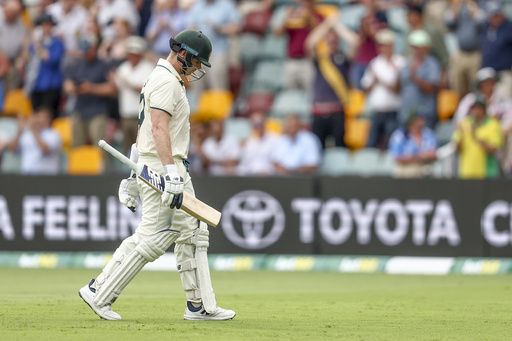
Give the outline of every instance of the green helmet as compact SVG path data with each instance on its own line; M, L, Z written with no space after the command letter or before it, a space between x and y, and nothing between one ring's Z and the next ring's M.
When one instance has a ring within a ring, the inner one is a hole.
M209 60L212 50L212 46L210 40L200 31L193 30L189 29L190 30L185 30L170 39L170 46L172 50L178 53L182 50L186 50L187 52L185 59L190 64L193 56L204 65L208 67L211 67Z

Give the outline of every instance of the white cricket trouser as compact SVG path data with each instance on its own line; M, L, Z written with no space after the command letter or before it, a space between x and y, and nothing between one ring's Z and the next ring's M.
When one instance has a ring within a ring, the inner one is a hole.
M139 187L139 192L142 202L142 219L135 232L141 236L146 236L151 235L159 231L170 228L172 223L172 230L176 230L182 232L176 243L178 244L191 238L198 227L198 223L197 219L184 212L183 210L171 209L167 206L163 205L161 199L161 195L139 179L137 179ZM138 161L138 165L146 165L165 177L166 171L160 159L154 156L141 154ZM195 194L191 179L181 158L174 158L178 173L184 180L184 190L195 198Z

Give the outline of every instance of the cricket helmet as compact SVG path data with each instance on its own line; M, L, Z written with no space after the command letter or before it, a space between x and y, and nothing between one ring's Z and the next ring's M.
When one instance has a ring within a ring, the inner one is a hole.
M189 29L181 32L174 37L170 38L170 46L172 50L178 53L183 50L188 51L185 57L185 61L190 64L192 64L192 57L194 57L200 62L207 67L211 67L209 60L212 50L212 45L209 39L200 31L193 30Z

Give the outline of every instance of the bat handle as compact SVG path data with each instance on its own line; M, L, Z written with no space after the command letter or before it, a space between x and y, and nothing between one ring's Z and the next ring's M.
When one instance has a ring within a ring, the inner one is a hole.
M125 155L114 148L105 141L101 139L98 143L99 147L100 147L109 153L113 156L131 169L135 172L138 173L138 169L137 164L127 157Z

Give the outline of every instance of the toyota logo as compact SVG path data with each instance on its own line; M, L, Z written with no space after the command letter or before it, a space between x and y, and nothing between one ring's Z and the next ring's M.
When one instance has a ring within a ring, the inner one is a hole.
M272 196L264 192L255 190L250 190L241 192L230 198L224 206L222 214L222 228L227 238L236 245L243 248L252 250L265 248L273 244L278 241L285 228L285 217L284 212L279 202Z

